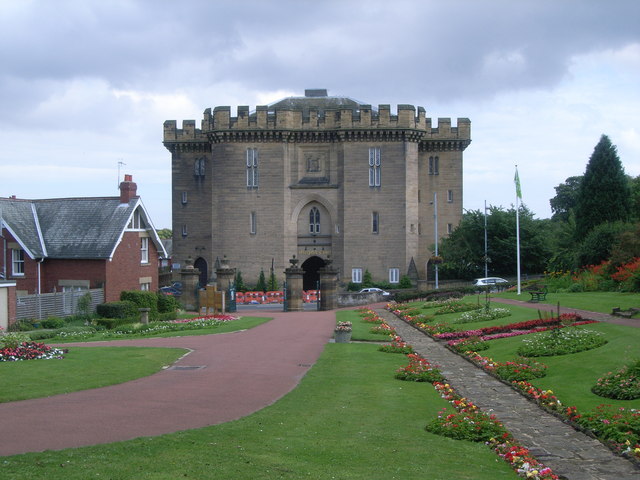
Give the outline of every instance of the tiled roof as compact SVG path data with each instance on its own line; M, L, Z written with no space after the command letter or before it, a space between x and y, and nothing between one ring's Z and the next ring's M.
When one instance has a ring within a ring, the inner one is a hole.
M92 197L88 198L75 198L32 200L0 199L0 209L5 222L14 235L33 254L34 258L85 258L106 259L110 258L124 231L134 210L139 206L144 217L146 213L138 197L131 199L129 203L121 204L119 197ZM151 236L161 252L163 248L154 232ZM147 225L152 225L148 218L143 218Z
M36 258L42 258L45 254L44 246L39 235L38 228L37 216L33 202L27 200L5 199L0 197L0 219L2 219L12 233L22 244L23 248L28 251Z
M38 200L34 201L39 219L49 258L109 258L138 202L137 198L132 199L126 204L121 204L118 197L109 198L77 198Z

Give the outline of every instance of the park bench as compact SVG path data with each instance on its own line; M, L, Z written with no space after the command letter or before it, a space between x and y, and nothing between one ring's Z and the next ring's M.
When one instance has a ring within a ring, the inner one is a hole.
M640 309L636 308L630 308L626 310L622 310L618 307L614 307L612 310L612 315L627 318L631 318L635 315L639 313L640 313Z
M525 289L531 296L530 303L536 303L540 301L545 300L548 292L546 285L533 285Z

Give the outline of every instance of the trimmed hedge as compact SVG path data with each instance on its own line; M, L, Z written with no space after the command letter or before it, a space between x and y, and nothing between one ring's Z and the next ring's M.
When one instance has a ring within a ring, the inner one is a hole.
M159 292L157 294L157 309L160 314L175 313L181 306L178 300L174 297L170 295L166 295Z
M399 303L420 300L428 301L443 300L450 298L460 298L467 295L476 293L476 287L471 286L467 287L460 287L434 290L421 291L415 290L396 293L394 299Z
M133 318L139 316L138 306L133 301L119 301L117 302L110 302L97 305L96 310L97 314L101 317L114 319L115 318Z

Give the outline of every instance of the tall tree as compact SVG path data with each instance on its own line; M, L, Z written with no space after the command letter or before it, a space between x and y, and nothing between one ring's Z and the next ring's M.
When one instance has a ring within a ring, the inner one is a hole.
M553 213L552 220L568 221L571 212L576 206L580 184L582 180L582 176L573 176L567 178L564 183L562 183L555 187L556 196L550 199L550 205Z
M629 218L630 206L630 194L628 181L615 147L606 135L602 135L591 156L586 168L578 193L576 208L576 237L581 240L596 226L605 222L625 221Z
M440 250L445 262L439 267L444 278L452 278L467 279L484 276L484 213L478 210L465 212L461 222L448 238L442 241ZM487 219L488 254L489 260L488 267L489 275L498 274L509 276L515 275L517 270L516 245L516 214L514 206L506 211L498 207L490 207ZM549 220L537 220L526 206L520 206L520 215L521 265L523 273L538 273L543 272L550 254L548 243Z

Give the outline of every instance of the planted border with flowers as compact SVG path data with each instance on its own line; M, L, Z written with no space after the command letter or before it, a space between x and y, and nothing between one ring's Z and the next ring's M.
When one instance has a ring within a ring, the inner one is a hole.
M610 372L598 379L596 384L592 388L592 392L600 396L608 398L624 400L630 400L640 398L640 359L628 365L624 366L616 372Z
M65 351L41 343L31 342L24 342L16 346L7 347L0 349L0 362L23 361L27 360L50 359L63 359Z
M440 412L437 418L428 423L425 429L430 432L457 439L475 441L483 441L512 467L520 476L536 480L559 480L552 470L541 463L524 447L518 445L499 420L493 415L489 415L483 412L468 399L459 396L443 377L443 381L430 381L442 398L447 400L455 409L457 413L447 413L445 409ZM418 354L408 355L411 361L421 365L429 365L425 368L433 369L426 359ZM397 335L392 342L403 348L407 347L414 350ZM399 369L397 373L404 369Z
M420 355L416 353L406 354L409 361L409 365L400 368L396 370L395 377L397 379L406 381L427 382L432 383L438 381L443 381L444 377L441 373L437 366L433 365Z
M615 452L636 462L640 462L640 409L620 407L616 409L610 406L602 405L593 411L583 415L579 412L575 406L564 407L562 403L551 390L542 390L526 381L512 381L511 386L522 394L534 401L542 408L561 417L578 429L585 429L590 432ZM514 448L508 444L497 442L491 447L508 461ZM561 315L559 319L549 319L537 320L508 325L512 327L526 324L547 323L551 320L567 323L568 318ZM518 334L517 332L507 332L484 336L487 339ZM574 318L573 326L598 322L592 321L581 321L578 315L573 314ZM470 337L481 333L484 329L464 332ZM625 436L616 435L615 439L607 436L611 431L616 432L623 432ZM539 329L548 330L548 326L534 328L523 333L531 333ZM610 428L594 429L594 425L602 425L614 425ZM386 308L394 313L395 305L391 304ZM431 334L426 330L422 331L436 338L436 335ZM556 477L538 477L542 478L558 478ZM398 317L406 320L396 313Z

